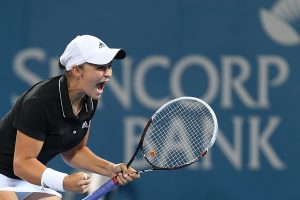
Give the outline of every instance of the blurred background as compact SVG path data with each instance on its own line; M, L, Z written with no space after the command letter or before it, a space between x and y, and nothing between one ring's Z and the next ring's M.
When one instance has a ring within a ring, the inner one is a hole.
M194 96L207 101L215 111L219 122L219 134L215 145L205 158L191 167L176 171L143 174L141 179L119 188L105 199L114 200L191 199L211 200L300 199L300 161L298 161L299 143L299 130L295 124L299 123L300 83L299 53L300 37L300 0L221 0L156 0L152 1L134 0L129 1L115 0L108 1L96 0L81 1L77 0L69 1L10 0L0 2L0 117L4 115L12 106L19 95L35 83L61 73L57 66L57 61L68 43L77 35L90 34L99 37L110 47L120 47L126 49L128 57L123 61L113 63L113 78L106 88L94 118L88 146L99 155L113 162L127 162L135 148L141 132L147 120L158 107L167 101L180 96ZM58 157L49 163L52 168L69 173L76 172ZM66 192L63 196L64 200L82 199L85 195ZM98 187L102 181L102 177L94 176L94 187ZM137 162L136 168L141 167L141 163Z

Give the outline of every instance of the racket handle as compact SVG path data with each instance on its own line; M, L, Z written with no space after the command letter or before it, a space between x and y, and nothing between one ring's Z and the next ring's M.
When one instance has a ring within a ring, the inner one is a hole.
M113 178L108 181L95 191L94 192L83 199L81 200L97 200L102 197L106 195L109 192L118 186L118 182L115 176L114 178Z

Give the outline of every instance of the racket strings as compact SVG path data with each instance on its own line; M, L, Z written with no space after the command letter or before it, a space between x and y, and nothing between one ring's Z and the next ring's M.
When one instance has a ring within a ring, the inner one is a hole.
M212 138L215 126L210 111L202 103L184 100L186 101L176 102L171 104L162 109L155 116L151 125L147 131L143 146L144 156L154 165L161 168L170 168L179 167L193 162L201 157L201 154L208 148ZM156 152L151 156L148 152Z
M187 127L189 132L191 130L200 128L201 131L207 130L207 128L205 128L204 130L203 125L209 124L211 128L212 127L214 126L213 123L194 123L195 119L195 115L198 116L197 115L199 114L200 116L207 116L210 114L208 110L206 108L205 112L203 109L199 109L199 110L201 113L201 115L199 113L194 113L194 115L188 114L183 113L178 115L178 113L173 114L174 110L177 109L177 111L180 109L176 108L170 111L172 112L167 112L165 115L169 116L169 118L174 118L174 116L185 116L179 119L184 122L185 126L185 128ZM170 124L173 123L170 119L167 124L167 126L162 126L162 128L169 127ZM157 128L155 127L153 128L157 130L155 131L161 132L161 128ZM176 126L174 129L177 128ZM158 119L157 123L159 121Z
M205 127L203 126L207 124L201 123L192 123L190 122L196 119L193 116L189 115L188 116L182 119L186 125L185 127L188 127L187 132L191 133L192 134L190 138L194 138L199 136L202 137L198 140L190 140L190 143L191 141L193 148L194 146L199 147L205 147L207 146L207 142L210 142L211 136L210 138L210 134L196 135L198 133L195 131L191 131L194 130L200 129L200 131L205 132L214 127L212 126L214 125L210 124L209 123L210 127ZM207 110L203 111L202 109L199 111L203 112L207 112L202 116L207 116L208 113L209 115L209 111ZM203 148L199 151L197 152L202 153L205 149ZM190 153L195 153L193 152L187 152ZM182 141L185 142L187 141Z
M192 130L195 130L200 129L203 133L208 132L209 129L213 130L214 126L213 122L201 123L195 123L194 121L198 120L196 118L195 120L195 115L190 115L192 114L187 115L183 113L182 116L185 116L179 120L182 120L185 125L186 123L185 128L188 128L187 132L189 132L193 134L197 134L199 132L195 131ZM200 113L193 113L197 116L209 116L210 114L209 110L207 109L199 109L197 111L202 112ZM173 123L171 120L169 120L166 125L159 128L154 127L152 128L157 130L155 131L162 132L161 128L170 127L170 124ZM203 137L208 136L211 134L202 135L192 135L191 138L200 136L201 137L200 140L195 140L198 141L210 141L209 139L203 138ZM173 117L171 112L173 112L175 111L173 110L170 112L166 113L167 116L168 114L171 119ZM172 128L174 129L178 128L176 127ZM173 108L176 109L178 108ZM205 145L200 145L203 146Z
M180 152L176 154L174 154L174 149L176 150L178 147L178 145L182 145L185 141L186 140L178 140L182 143L174 142L176 143L172 145L177 145L175 146L169 146L165 145L164 149L167 149L161 153L161 157L156 160L155 162L160 162L161 167L162 165L166 166L166 163L169 163L168 167L173 167L183 165L194 161L197 160L200 155L205 149L198 150L192 149L190 147L197 145L199 146L199 141L198 144L197 141L199 140L191 140L191 144L184 144L184 146L187 146L190 148L185 147L186 148L181 147L180 149L184 150L184 152ZM195 154L195 151L199 152L198 153L198 155ZM200 144L200 145L204 145L202 144ZM195 141L196 141L196 143L194 142Z

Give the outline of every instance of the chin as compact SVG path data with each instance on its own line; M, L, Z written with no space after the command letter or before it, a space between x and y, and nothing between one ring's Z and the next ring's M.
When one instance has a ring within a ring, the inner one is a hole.
M98 95L94 95L90 96L93 100L99 100L101 97L102 93Z

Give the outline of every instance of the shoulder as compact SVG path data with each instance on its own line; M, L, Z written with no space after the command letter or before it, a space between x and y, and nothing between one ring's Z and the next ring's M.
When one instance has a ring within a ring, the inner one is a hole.
M59 79L62 77L60 76L56 76L58 77L54 77L47 80L42 81L32 86L24 95L24 102L31 101L36 102L41 101L45 101L50 100L53 98L58 98L59 90Z
M49 104L50 103L55 105L59 98L58 89L58 84L60 76L57 77L55 77L39 82L32 86L32 87L22 94L16 102L14 109L17 113L22 112L29 113L27 114L33 113L37 113L45 110Z

